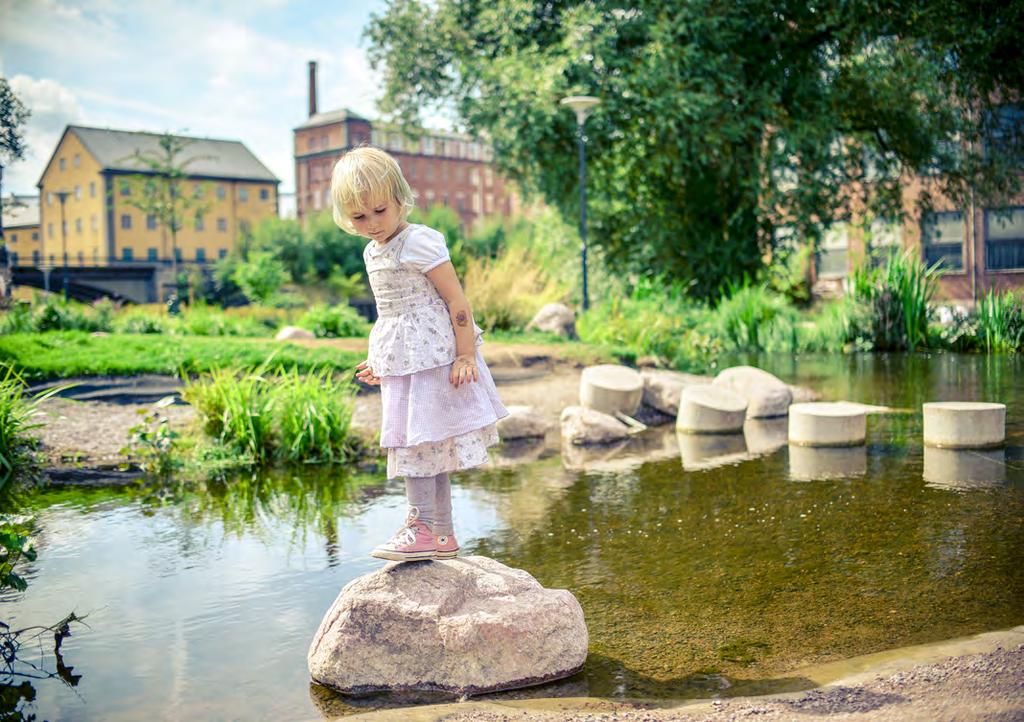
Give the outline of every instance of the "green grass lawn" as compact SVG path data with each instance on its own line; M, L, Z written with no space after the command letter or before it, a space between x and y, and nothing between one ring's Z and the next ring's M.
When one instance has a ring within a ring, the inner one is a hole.
M354 371L353 367L362 360L363 354L331 348L311 348L259 338L188 336L167 336L160 334L112 334L108 336L93 336L83 331L55 331L40 333L23 333L0 336L0 362L12 363L26 380L31 381L78 376L131 375L146 373L177 374L181 367L194 374L224 367L255 368L276 351L270 367L308 371L314 368L330 367L342 372Z

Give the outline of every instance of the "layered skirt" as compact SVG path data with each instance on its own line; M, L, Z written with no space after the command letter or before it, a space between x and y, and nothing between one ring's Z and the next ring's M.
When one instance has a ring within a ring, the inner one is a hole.
M451 364L421 370L404 376L381 376L382 417L381 446L388 449L387 477L422 477L471 468L489 462L488 448L499 441L495 423L508 414L498 395L493 379L478 349L475 355L480 379L454 388L449 379Z

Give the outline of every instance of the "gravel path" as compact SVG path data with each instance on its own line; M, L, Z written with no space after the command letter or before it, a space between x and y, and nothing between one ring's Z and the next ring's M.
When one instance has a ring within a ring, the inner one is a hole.
M995 720L1002 722L1024 719L1024 644L1011 649L1000 648L986 653L954 657L938 663L918 666L864 683L848 685L839 684L801 693L710 702L674 709L641 710L624 706L616 711L590 712L584 711L562 712L468 710L432 717L445 722L537 722L554 720L580 722L731 722L755 720L797 720L810 722L817 720L861 722L888 720ZM363 715L365 719L385 719L385 716Z

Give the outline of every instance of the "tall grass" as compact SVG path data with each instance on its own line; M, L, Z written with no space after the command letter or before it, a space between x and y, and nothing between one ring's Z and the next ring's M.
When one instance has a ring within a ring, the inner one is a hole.
M768 289L766 285L745 284L741 286L732 286L721 298L711 317L712 327L727 348L751 351L792 351L796 346L795 328L797 319L796 311L786 298Z
M272 462L303 463L335 463L352 457L354 446L349 434L356 390L347 379L339 379L331 369L325 368L305 374L280 370L272 374L261 368L253 372L221 369L193 380L185 378L182 397L196 408L202 421L204 432L223 450L250 464L260 465Z
M469 258L463 283L477 323L486 330L521 330L544 304L565 300L567 294L565 289L547 273L544 261L525 247L516 246L506 250L495 259L481 258Z
M1024 350L1024 300L1011 291L998 295L991 289L978 305L977 312L977 338L980 346L987 352Z
M6 486L8 482L26 466L30 460L30 450L34 443L28 432L41 426L41 423L32 423L32 419L36 414L40 403L70 386L54 387L26 398L24 394L26 383L12 366L0 363L0 449L0 488Z
M855 269L852 279L852 294L854 299L870 306L872 310L874 348L878 350L911 350L928 345L928 323L931 313L931 302L938 285L939 264L928 267L908 250L903 252L892 251L883 265L878 268L870 268L866 263Z

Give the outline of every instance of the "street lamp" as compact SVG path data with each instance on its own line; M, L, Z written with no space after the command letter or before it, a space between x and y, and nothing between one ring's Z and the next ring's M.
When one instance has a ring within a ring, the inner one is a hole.
M579 166L580 222L582 281L582 302L584 311L589 310L589 301L587 275L586 207L585 172L585 145L584 124L593 107L599 103L601 99L591 96L569 96L560 101L561 105L567 106L575 112L577 120L577 127Z
M66 302L68 299L68 282L67 269L68 263L66 243L67 230L65 216L65 206L66 200L70 193L69 191L57 191L56 194L60 202L61 212L62 253L63 261L63 266L62 270L63 278L63 294Z

